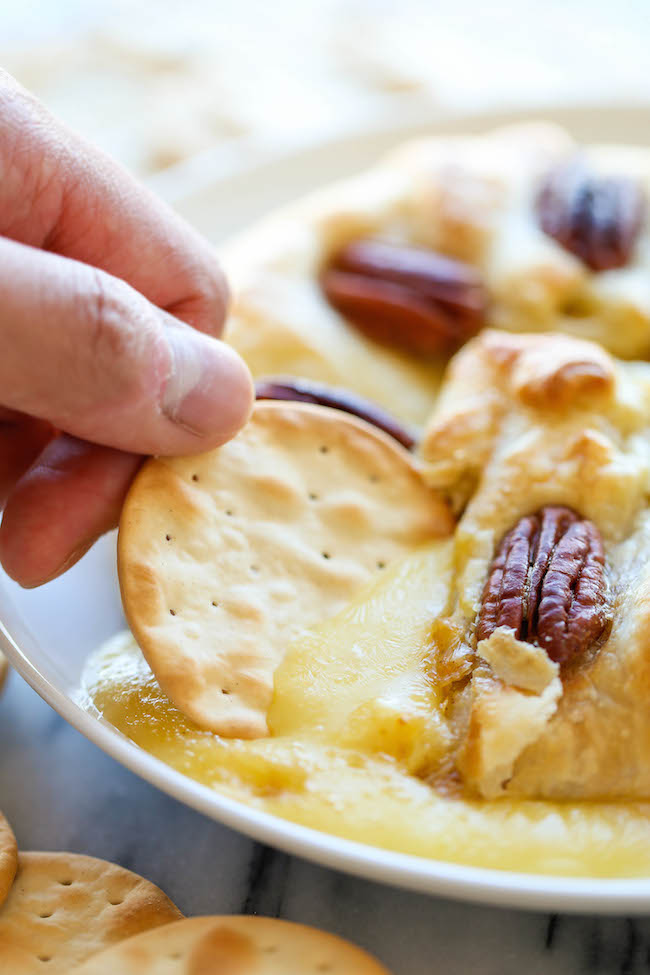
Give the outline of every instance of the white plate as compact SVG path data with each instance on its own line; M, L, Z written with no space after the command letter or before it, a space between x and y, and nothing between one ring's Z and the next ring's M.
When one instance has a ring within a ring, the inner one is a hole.
M215 147L154 177L149 184L211 240L220 241L246 226L266 211L292 200L317 187L366 168L382 154L403 139L427 133L443 132L456 133L486 131L498 125L534 119L551 119L568 128L580 140L586 142L608 141L650 144L650 106L647 102L635 104L628 103L605 106L566 107L463 116L437 117L434 124L427 118L400 123L354 135L347 135L317 146L280 154L272 148L257 147L250 162L239 160L234 171L232 157Z
M89 739L144 779L216 820L288 852L371 879L417 890L494 904L562 910L621 913L647 910L650 905L650 879L598 880L549 877L467 867L386 851L338 838L285 821L218 794L188 778L141 750L106 722L85 712L74 700L86 654L124 625L115 574L115 540L113 535L104 539L73 569L62 578L34 591L23 591L0 572L0 645L13 665L50 705ZM480 130L524 115L490 116L379 132L342 140L265 163L231 179L209 182L210 154L204 155L198 167L199 181L194 187L180 186L172 175L166 187L179 208L214 239L239 228L254 215L320 183L363 167L384 149L410 134L427 129ZM608 141L650 141L650 106L622 106L605 108L548 110L535 116L555 119L571 128L579 138Z

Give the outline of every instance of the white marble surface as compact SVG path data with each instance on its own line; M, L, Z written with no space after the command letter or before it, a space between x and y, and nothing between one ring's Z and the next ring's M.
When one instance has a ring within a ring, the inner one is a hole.
M21 848L68 850L108 858L138 872L160 885L186 914L255 912L311 924L347 937L371 950L397 975L579 975L640 975L650 969L650 918L607 918L555 915L480 907L406 892L346 876L273 851L215 823L161 793L117 764L65 723L14 672L0 700L0 806L13 824Z

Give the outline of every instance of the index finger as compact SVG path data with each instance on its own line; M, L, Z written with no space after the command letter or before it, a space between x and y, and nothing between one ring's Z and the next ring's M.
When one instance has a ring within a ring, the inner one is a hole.
M138 182L117 163L67 129L33 97L0 68L0 235L91 264L125 280L154 304L204 332L219 336L223 325L227 301L227 288L211 246L173 211Z

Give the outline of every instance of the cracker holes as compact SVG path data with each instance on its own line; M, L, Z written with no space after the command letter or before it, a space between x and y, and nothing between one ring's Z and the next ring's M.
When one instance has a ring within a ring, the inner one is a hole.
M229 517L232 517L234 513L232 509L226 509L225 511L225 515Z
M219 604L217 600L213 600L212 599L211 604L214 608L218 608L219 606Z
M44 963L49 962L52 960L52 956L48 955L37 955L38 961L39 961Z
M221 691L222 695L226 695L226 696L230 694L230 691L224 688L223 687Z
M108 903L112 906L118 906L122 904L124 899L120 898L116 898L118 899L109 899Z
M53 913L52 911L48 912L45 912L39 913L39 918L44 919L48 919L52 917Z
M70 879L66 878L66 879L59 880L58 883L63 886L71 886L73 882L72 879Z
M192 473L192 478L191 478L193 482L197 482L199 481L199 477L198 474L194 473L193 475Z
M180 960L183 956L182 957L182 952L178 951L177 951L170 953L168 956L169 960L176 961Z
M170 608L169 612L171 616L175 616L177 615L176 610Z
M327 962L320 962L316 967L316 972L323 973L332 972L333 970L331 963Z
M309 492L308 497L310 501L315 501L319 500L319 496L317 493L313 492Z
M273 944L269 945L267 945L262 948L264 949L262 949L264 953L269 954L275 953L279 950L278 949L277 945Z
M322 551L321 553L321 557L326 560L330 560L331 558L331 553L330 553L326 551Z
M372 483L379 483L380 479L379 475L375 473L369 475L368 480Z
M319 452L322 454L328 454L330 450L329 446L325 445L321 445L319 448Z
M171 542L172 538L171 534L167 534L165 535L165 539L167 542Z
M383 569L387 566L386 565L385 561L381 560L377 560L376 565L377 569Z

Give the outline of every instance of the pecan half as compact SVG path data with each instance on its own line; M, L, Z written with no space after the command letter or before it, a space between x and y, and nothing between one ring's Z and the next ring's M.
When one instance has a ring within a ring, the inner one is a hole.
M500 626L513 629L517 638L541 646L552 660L563 664L579 656L597 640L606 626L604 562L602 539L596 526L567 507L547 506L534 514L523 517L503 539L492 563L484 589L477 627L477 642L487 638Z
M296 377L270 377L255 381L256 399L290 400L317 404L341 410L354 415L377 427L392 437L410 451L415 445L416 439L412 434L387 412L376 404L359 396L348 390Z
M550 172L540 190L536 200L536 209L541 229L596 272L624 266L630 259L642 224L645 202L640 187L633 180L625 178L601 177L591 172L580 158L558 167Z
M481 328L487 303L487 293L478 270L469 265L428 250L367 239L350 243L336 254L321 274L321 284L328 301L363 333L377 342L426 357L452 353Z

